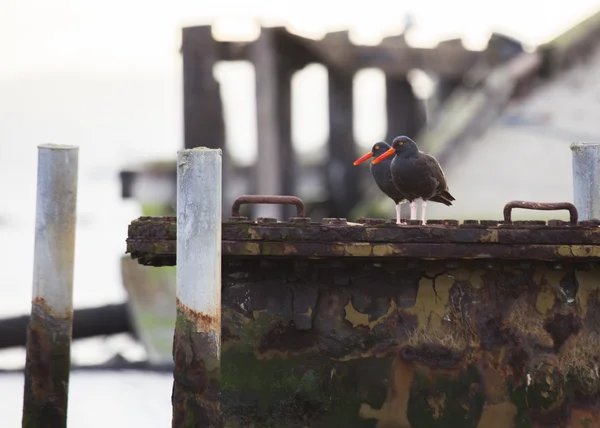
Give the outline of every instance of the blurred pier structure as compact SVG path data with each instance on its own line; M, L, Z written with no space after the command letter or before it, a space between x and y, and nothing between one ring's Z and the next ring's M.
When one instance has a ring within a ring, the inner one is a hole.
M306 202L308 215L316 218L382 214L365 211L366 207L374 207L381 194L367 195L368 168L354 168L352 162L359 154L354 133L354 77L361 69L376 68L384 72L386 85L387 140L401 133L415 137L423 150L433 153L444 163L465 142L484 132L512 100L524 96L541 83L555 78L560 71L572 67L580 59L589 57L599 32L600 15L596 14L546 44L528 52L517 39L497 33L491 35L484 51L467 50L460 39L446 40L431 48L413 47L407 44L404 34L386 38L378 45L358 45L351 42L348 31L329 33L319 40L299 36L282 27L261 28L259 37L252 41L220 41L213 38L211 26L185 27L182 32L184 128L184 149L201 146L223 149L224 161L223 203L228 207L239 194L297 195ZM257 160L252 166L237 166L228 152L221 88L213 72L215 65L224 61L247 61L254 67L256 92ZM292 79L295 73L314 63L322 64L328 73L329 131L325 160L301 163L292 143ZM137 198L137 193L161 193L158 199L169 210L146 212L147 215L175 215L175 163L173 159L172 163L123 172L123 196ZM416 96L409 74L412 70L422 70L435 84L435 89L428 99ZM253 206L251 216L286 218L293 214L288 206ZM154 189L159 181L169 184L159 192ZM154 183L142 187L139 182Z
M523 50L519 43L497 34L493 35L487 49L481 52L466 50L460 39L444 41L434 48L417 48L407 45L404 35L385 38L380 45L370 46L352 44L347 31L329 33L321 40L308 39L291 33L282 27L262 28L258 38L250 42L220 42L213 38L210 25L183 28L182 42L184 91L184 136L186 148L202 146L225 149L225 126L219 84L211 72L218 61L250 61L255 68L258 145L258 158L251 171L232 171L232 163L226 161L224 202L227 207L232 201L227 180L233 174L242 174L249 187L244 193L299 195L299 181L307 174L317 174L325 190L325 200L313 200L310 194L300 196L306 200L310 213L317 203L323 217L345 217L361 199L360 174L365 172L352 166L357 154L353 129L353 78L362 68L376 68L384 71L386 83L387 139L399 134L415 135L426 125L427 113L424 101L416 96L408 77L410 70L421 69L439 81L438 102L439 107L474 66L481 69L503 62ZM291 114L291 81L294 73L313 63L319 63L326 67L328 76L329 122L328 157L324 163L308 170L299 167L292 143ZM263 217L289 217L288 207L259 206L255 215Z
M433 48L417 48L408 45L403 34L386 38L378 45L356 45L351 42L348 31L329 33L321 41L294 35L283 27L262 28L257 39L247 42L218 41L213 37L211 25L183 28L182 37L184 108L184 148L201 146L224 149L224 205L230 206L235 196L241 194L279 194L298 195L306 201L308 213L314 217L344 217L355 208L363 196L361 177L368 173L365 168L355 168L351 165L357 154L353 125L354 96L353 85L355 73L365 68L381 69L386 79L387 140L399 134L414 135L422 131L468 74L476 70L480 74L524 51L519 42L500 34L492 34L486 50L472 51L465 48L460 39L443 41ZM249 61L255 69L258 155L256 163L250 167L237 167L227 152L223 102L219 83L213 75L214 66L220 61ZM322 163L301 166L292 144L292 78L295 73L314 63L322 64L328 72L329 129L326 160ZM161 182L173 186L172 192L162 192L154 198L168 210L148 213L166 215L175 213L175 162L122 172L123 197L147 196L147 190ZM437 89L431 99L424 100L417 97L408 76L415 69L424 71L437 82ZM292 214L289 207L273 206L252 207L255 217L287 217ZM318 186L301 186L309 178Z

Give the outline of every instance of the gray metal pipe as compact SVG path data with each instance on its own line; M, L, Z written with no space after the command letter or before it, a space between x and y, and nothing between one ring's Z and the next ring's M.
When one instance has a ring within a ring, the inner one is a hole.
M73 284L75 241L78 168L78 147L61 145L46 144L38 146L38 162L32 307L28 329L22 426L27 427L51 426L57 428L65 428L67 424L67 410L73 314Z
M178 151L177 188L177 278L176 296L177 314L173 348L174 366L174 379L172 399L173 413L172 428L190 427L190 421L194 421L193 426L223 427L223 419L220 406L221 296L221 236L222 202L222 154L221 149L195 148Z
M600 219L600 142L596 143L578 143L571 144L572 155L573 183L574 204L577 208L580 220Z

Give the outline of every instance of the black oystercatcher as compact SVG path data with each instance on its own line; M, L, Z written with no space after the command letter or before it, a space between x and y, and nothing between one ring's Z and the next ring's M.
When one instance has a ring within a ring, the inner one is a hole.
M390 169L392 160L388 158L376 164L372 163L370 165L370 171L379 189L386 195L394 201L396 210L396 224L406 224L401 222L401 204L407 199L396 187L393 183ZM354 167L373 157L378 157L388 151L391 147L386 142L382 141L374 144L371 151L361 157L354 162Z
M401 204L408 198L393 184L391 169L392 158L388 157L377 163L370 163L370 169L371 173L379 189L386 195L394 201L396 209L396 220L397 224L406 224L401 221ZM385 153L390 149L390 145L383 141L373 144L371 151L362 156L353 163L356 166L373 157L377 158ZM442 203L446 203L444 198L440 196L435 196L430 200ZM412 214L410 219L416 219L416 209L413 216Z
M422 199L422 222L426 224L426 207L429 200L442 203L450 207L455 199L449 192L445 176L439 163L434 157L419 150L417 144L407 136L399 136L394 139L391 148L374 160L373 164L377 165L382 161L395 154L391 162L391 173L393 182L411 204L411 218L416 217L416 199Z

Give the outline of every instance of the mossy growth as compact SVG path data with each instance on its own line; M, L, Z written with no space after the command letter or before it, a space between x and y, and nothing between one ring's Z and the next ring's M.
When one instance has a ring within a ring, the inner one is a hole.
M482 379L477 369L472 365L454 374L443 374L432 378L420 370L416 370L414 379L410 389L410 397L408 401L407 416L412 428L476 428L480 420L485 399L483 389Z
M231 426L258 427L315 427L350 426L360 428L374 428L376 421L359 417L360 404L367 403L375 408L381 408L386 397L388 378L390 374L394 356L378 358L374 357L341 361L330 358L315 347L300 353L296 350L288 355L282 349L285 343L280 344L280 351L260 354L257 350L260 339L268 332L269 326L277 319L263 312L255 320L238 324L230 331L236 338L228 341L222 352L220 382L222 390L222 404L226 419Z
M510 400L514 403L517 408L517 414L515 423L517 428L524 428L532 426L533 422L530 417L530 411L533 410L536 414L541 415L551 412L561 406L566 396L564 377L558 368L548 364L538 367L535 372L527 374L526 378L523 382L518 384L511 382L508 383L508 387Z
M600 336L596 333L585 330L565 343L559 354L559 364L562 372L566 376L569 388L585 396L595 396L600 389L599 363L600 355Z

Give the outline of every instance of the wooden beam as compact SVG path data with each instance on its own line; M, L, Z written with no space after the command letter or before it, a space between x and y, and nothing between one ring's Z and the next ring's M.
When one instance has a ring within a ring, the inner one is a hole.
M460 40L452 40L444 42L433 48L416 48L407 45L403 36L395 36L384 39L381 44L374 46L356 45L351 42L348 36L348 31L343 31L328 33L321 41L299 36L288 32L285 28L272 28L278 38L287 44L287 56L297 62L292 68L298 69L312 61L319 62L330 67L346 72L350 71L355 72L361 69L370 67L379 68L385 73L391 76L405 76L410 70L417 68L433 72L441 76L456 77L462 76L477 60L483 56L484 52L472 51L465 49ZM250 42L219 42L219 46L221 58L227 60L240 60L249 59L253 44L259 41Z
M411 84L406 77L402 78L386 76L386 99L387 121L387 140L390 144L394 137L401 135L414 136L423 128L426 122L426 115L423 101L417 98L414 92Z
M263 28L257 41L252 44L250 52L252 61L255 67L256 83L258 150L258 155L255 167L255 188L257 194L270 195L295 194L295 160L291 138L291 80L292 72L289 63L285 62L283 55L278 54L277 29ZM263 205L254 207L255 216L265 217L286 218L291 214L288 209L277 205Z
M437 87L436 92L438 103L438 108L442 106L443 104L461 83L463 78L440 78Z
M406 77L398 77L386 75L386 106L387 124L386 141L391 144L394 138L400 135L406 135L413 138L424 128L427 119L424 102L416 97L412 86ZM408 203L401 207L403 216L410 216Z
M329 158L324 167L330 202L330 210L328 215L332 217L347 217L354 206L358 203L360 198L358 169L352 166L356 156L355 143L353 128L353 82L354 72L341 72L335 69L329 68L328 73L329 113Z
M479 133L484 131L487 126L495 120L508 103L519 86L535 77L541 63L541 56L536 53L523 53L499 66L495 67L476 88L463 87L456 90L449 98L442 112L422 131L417 140L423 149L433 154L443 163L451 153L456 152L457 145L469 140Z
M542 73L545 77L549 77L558 71L571 66L577 58L585 57L591 52L597 49L597 41L600 37L600 12L597 12L552 40L538 47L538 51L543 55L543 60Z
M222 198L224 206L230 206L235 197L231 192L232 161L226 149L226 141L224 111L219 82L215 78L213 73L215 64L220 60L220 51L218 43L213 39L210 25L182 28L182 46L181 51L183 56L184 148L192 148L201 146L221 149L223 153L223 194Z
M201 146L224 149L225 143L225 132L222 103L219 84L213 76L213 67L219 59L217 42L213 39L210 26L184 27L182 33L183 74L184 98L184 148L192 148Z

